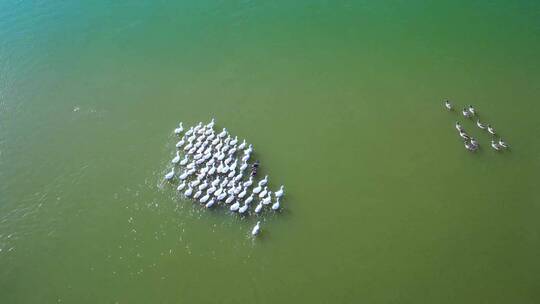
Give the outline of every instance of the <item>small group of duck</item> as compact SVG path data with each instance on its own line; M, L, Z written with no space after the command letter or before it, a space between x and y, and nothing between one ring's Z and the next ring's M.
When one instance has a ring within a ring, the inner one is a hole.
M258 161L251 163L250 159L253 152L253 146L244 140L240 144L237 135L233 138L225 128L219 133L214 131L214 118L207 124L199 123L184 132L183 122L174 130L175 135L182 136L176 145L176 155L171 162L173 166L165 176L166 180L171 182L178 179L177 191L182 192L184 196L202 204L207 208L211 208L217 205L224 205L231 211L243 215L251 214L250 207L254 206L254 214L260 215L268 205L272 211L278 211L281 207L281 200L284 195L284 185L274 192L268 189L268 175L257 182L255 181L259 165ZM254 236L260 233L260 220L251 231Z
M462 115L469 120L476 116L476 126L481 129L486 131L492 135L491 146L494 150L499 151L510 148L509 146L502 138L498 137L496 132L494 128L489 124L485 124L481 122L478 116L476 109L471 105L469 105L461 110ZM459 122L456 122L455 125L460 137L464 140L464 145L467 150L473 152L478 150L480 146L477 140L468 134ZM449 111L453 111L453 106L449 100L445 98L444 103L445 108Z

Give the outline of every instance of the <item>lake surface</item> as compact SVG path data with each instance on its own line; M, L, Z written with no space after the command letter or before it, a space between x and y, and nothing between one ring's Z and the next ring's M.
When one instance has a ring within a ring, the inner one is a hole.
M522 303L540 303L540 187L540 1L449 1L445 4L419 1L178 1L174 4L163 1L8 1L0 2L0 303ZM179 121L187 125L212 119L253 144L263 174L269 174L271 187L287 186L283 213L264 215L260 239L248 237L256 218L242 219L223 210L207 211L180 196L161 179L170 167L176 141L171 131ZM498 154L489 147L490 137L457 114L444 111L441 101L447 96L458 106L474 104L483 120L492 124L513 149ZM474 154L466 151L453 126L457 119L480 142L481 150Z

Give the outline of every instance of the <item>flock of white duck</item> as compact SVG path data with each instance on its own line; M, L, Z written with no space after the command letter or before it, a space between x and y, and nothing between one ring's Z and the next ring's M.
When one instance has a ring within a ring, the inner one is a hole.
M246 215L251 214L252 205L254 214L260 214L267 209L278 211L281 207L281 200L284 195L284 185L274 192L268 189L268 175L256 182L257 171L259 166L259 161L249 162L254 148L244 140L240 143L237 136L233 138L224 127L220 133L214 132L214 118L207 125L200 122L195 126L191 127L185 132L182 122L173 132L181 138L176 145L176 155L172 160L173 168L164 176L167 181L178 179L179 184L177 188L184 196L202 204L207 208L211 208L217 205L225 205L231 212ZM254 236L260 233L260 220L251 231Z
M470 105L462 109L461 113L465 118L470 119L476 118L476 126L481 129L486 131L492 135L491 144L491 148L497 151L508 149L509 145L501 138L497 134L495 130L490 124L486 124L482 123L478 117L478 114L475 108L471 105ZM468 134L459 122L456 122L455 125L460 137L463 139L465 148L469 151L474 152L478 150L480 146L477 140ZM445 108L450 111L453 111L453 106L449 100L445 98L444 103Z

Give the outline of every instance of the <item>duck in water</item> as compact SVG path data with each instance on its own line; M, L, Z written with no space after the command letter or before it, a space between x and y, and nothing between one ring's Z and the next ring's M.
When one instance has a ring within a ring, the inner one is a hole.
M252 166L252 170L251 175L252 177L256 176L259 165L259 161L257 159Z
M253 227L252 232L251 231L252 236L257 236L260 232L260 221L257 221L256 225Z
M466 140L469 140L470 138L470 136L464 131L460 131L459 133L460 137L461 137Z
M469 113L472 114L473 117L476 113L474 107L471 105L469 105L468 108Z
M500 138L498 143L500 147L507 148L509 148L509 145L501 138Z
M473 144L473 143L466 140L464 142L465 148L469 151L473 152L477 150L478 148L478 146Z
M482 124L479 119L478 119L476 123L476 124L478 127L478 128L482 129L486 129L486 125Z
M451 111L453 109L452 105L448 99L445 99L444 101L444 105L447 110Z
M456 122L455 124L455 128L459 131L461 132L462 130L463 132L463 128L459 122Z

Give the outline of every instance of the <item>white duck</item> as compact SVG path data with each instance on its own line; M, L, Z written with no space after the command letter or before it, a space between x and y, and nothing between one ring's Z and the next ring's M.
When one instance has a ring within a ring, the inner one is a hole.
M232 146L236 145L238 142L238 138L236 135L235 138L229 142L229 145Z
M223 128L222 133L221 131L218 135L219 138L224 138L227 134L227 129L225 128Z
M501 147L500 148L499 144L494 140L491 141L491 146L494 150L499 151Z
M189 159L187 155L178 163L182 166L185 166L189 161Z
M281 198L284 194L284 187L285 186L281 185L280 189L274 193L275 197L277 198Z
M280 209L280 203L279 196L276 200L276 202L271 206L272 210L276 211L276 210Z
M508 148L510 146L501 138L498 143L499 145L500 146L504 148Z
M171 180L174 176L175 172L174 171L174 167L170 169L172 170L166 174L165 174L164 178L167 180Z
M493 135L497 134L496 133L495 129L489 125L487 127L488 132Z
M184 193L184 194L186 197L190 197L192 195L193 189L190 185L189 187Z
M458 122L455 123L455 127L458 131L462 131L463 129L460 123Z
M260 221L257 221L256 225L253 227L252 232L251 231L252 236L257 236L260 232Z
M244 205L240 207L238 211L240 214L244 214L249 208L249 205Z
M190 174L189 172L191 171L187 171L183 173L179 176L180 180L185 180Z
M243 191L241 191L238 195L239 198L244 198L247 193L247 188L244 188Z
M227 186L229 182L228 178L226 178L222 181L221 186L223 188Z
M201 182L201 180L199 179L197 179L191 182L191 186L194 187L198 186Z
M234 194L237 195L241 192L243 188L241 187L243 186L239 185L235 188L234 189Z
M213 128L215 123L215 119L213 117L210 122L206 125L206 127L211 129Z
M242 143L238 146L238 150L242 150L246 147L246 143L245 138Z
M239 169L242 173L245 169L247 169L248 165L247 162L243 162Z
M251 203L252 202L254 198L253 194L252 194L247 198L245 199L244 204L246 204L246 205Z
M243 177L242 173L239 173L238 175L234 177L234 182L239 182Z
M254 194L257 194L261 192L262 188L261 186L258 186L254 188L253 191Z
M200 203L205 203L209 200L210 196L211 195L207 194L200 199Z
M265 188L260 192L259 197L260 198L262 198L266 196L268 192L266 185Z
M220 201L221 201L228 195L224 192L222 192L218 197L217 195L217 200Z
M236 202L229 207L230 211L236 212L240 208L240 204L238 201Z
M271 202L271 192L267 194L269 195L266 197L261 201L263 205L269 205Z
M205 130L206 132L206 127L204 126L205 127L200 127L197 132L197 133L201 135L204 134Z
M212 165L208 172L208 175L211 176L215 174L216 170L216 169L215 165Z
M198 199L202 194L202 191L200 190L198 190L193 196L194 199Z
M445 99L444 104L445 108L448 110L452 110L452 106L449 100L447 99Z
M211 208L215 203L216 202L213 197L208 203L206 203L205 207L207 208Z
M243 185L245 188L250 187L253 183L253 178L254 177L250 176L249 180L243 183Z
M222 142L218 142L220 143L214 148L218 151L220 151L223 146L223 143ZM218 140L220 140L219 137Z
M263 180L259 181L258 185L261 186L261 187L266 185L268 181L268 175L266 175Z
M231 202L235 199L234 195L230 195L225 201L226 205L227 204L233 203Z
M205 179L204 183L200 184L199 186L199 190L205 190L208 186L208 181L206 180Z
M181 148L185 143L185 141L186 140L182 139L181 140L177 142L176 147L177 148Z
M180 133L184 130L183 125L183 124L184 123L180 122L178 127L174 130L174 133L178 135L178 134L182 134Z
M260 203L256 206L255 210L255 214L256 212L257 214L261 212L263 207L263 205L264 204Z
M223 165L225 165L221 162L220 162L217 168L217 170L216 168L218 174L222 173L223 169Z
M225 157L225 153L220 153L217 157L218 160L222 161Z
M187 183L183 182L182 183L178 185L177 190L178 191L180 191L184 189L186 185L186 184Z

